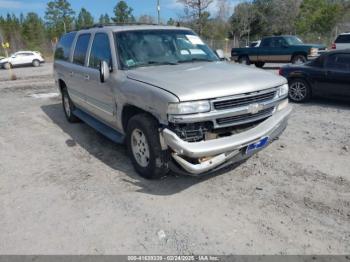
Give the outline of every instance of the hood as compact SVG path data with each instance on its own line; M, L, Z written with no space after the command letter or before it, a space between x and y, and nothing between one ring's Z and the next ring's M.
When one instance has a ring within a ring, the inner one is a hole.
M307 47L311 49L312 48L318 48L320 50L325 50L327 47L325 45L319 44L304 44L301 46L303 46Z
M202 63L192 63L175 65L157 66L139 68L127 71L127 77L131 79L159 87L177 96L180 101L187 101L217 98L262 90L282 85L286 83L286 79L272 73L263 70L236 64L231 64L224 62L206 62Z

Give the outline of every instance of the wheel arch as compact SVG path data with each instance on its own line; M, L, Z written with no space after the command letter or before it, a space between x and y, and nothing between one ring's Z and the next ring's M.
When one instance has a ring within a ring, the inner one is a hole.
M307 61L308 53L305 51L297 51L293 53L291 57L291 62L292 62L295 56L301 55L305 57Z
M159 119L151 113L134 105L128 104L127 104L123 106L122 113L121 112L122 120L121 118L122 126L125 133L130 119L134 116L140 114L146 114L152 117L153 118L159 123Z
M313 93L313 86L311 82L310 81L309 77L305 74L299 74L301 75L297 74L299 75L293 75L288 78L288 84L290 85L292 81L296 80L297 79L301 79L305 81L308 85L310 88L310 94L312 97Z

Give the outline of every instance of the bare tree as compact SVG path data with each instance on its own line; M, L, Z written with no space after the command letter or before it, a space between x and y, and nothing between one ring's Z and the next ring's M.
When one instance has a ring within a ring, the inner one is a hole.
M207 11L208 7L215 1L213 0L178 0L176 1L184 5L184 9L185 15L188 19L194 21L196 25L196 30L199 35L202 35L204 26L209 13Z
M231 10L232 7L229 1L230 0L217 0L217 1L216 5L218 10L217 17L219 20L223 21L227 21L231 14L233 14L230 12L234 10Z

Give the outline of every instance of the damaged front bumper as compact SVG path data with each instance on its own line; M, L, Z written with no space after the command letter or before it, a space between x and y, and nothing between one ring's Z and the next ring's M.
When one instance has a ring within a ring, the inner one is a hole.
M212 171L224 166L228 163L232 164L240 161L251 156L251 155L245 153L245 149L251 144L256 142L265 137L269 137L270 142L276 139L283 132L287 125L287 122L292 110L292 107L288 105L285 109L279 111L257 126L247 131L229 136L221 138L206 141L194 142L187 142L178 137L175 133L168 129L164 129L162 133L165 144L173 150L172 157L186 172L192 175L198 175ZM198 164L194 164L186 160L186 158L196 159L205 158L209 159Z

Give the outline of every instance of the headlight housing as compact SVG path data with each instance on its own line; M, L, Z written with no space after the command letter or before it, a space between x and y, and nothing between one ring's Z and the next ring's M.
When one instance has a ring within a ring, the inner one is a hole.
M178 115L191 114L209 112L211 108L208 100L205 100L201 101L182 102L178 103L169 103L168 108L168 114L173 115Z
M283 97L287 96L289 91L289 87L288 84L283 84L285 85L280 86L278 91L278 95L280 98Z
M310 55L313 56L317 56L319 52L319 49L317 48L311 48L310 51Z

